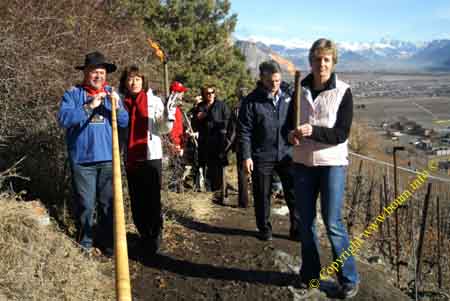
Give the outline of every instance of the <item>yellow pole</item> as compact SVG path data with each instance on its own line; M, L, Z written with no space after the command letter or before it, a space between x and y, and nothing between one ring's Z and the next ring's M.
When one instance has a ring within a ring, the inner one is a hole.
M118 135L117 122L116 102L111 93L112 115L112 140L113 162L113 185L114 207L114 236L115 258L116 284L116 300L121 301L131 301L131 289L129 271L126 234L125 219L123 200L121 167L120 162L120 156Z

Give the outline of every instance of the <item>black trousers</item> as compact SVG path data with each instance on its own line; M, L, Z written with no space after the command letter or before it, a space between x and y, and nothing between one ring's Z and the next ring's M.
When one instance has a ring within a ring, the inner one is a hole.
M134 167L127 170L128 187L129 191L133 219L136 226L141 237L144 241L157 238L160 234L163 227L163 219L161 209L161 186L162 180L161 176L162 164L161 158L156 160L152 160L140 162Z
M205 179L209 186L208 188L212 191L216 191L221 190L223 185L224 185L223 181L223 177L224 169L222 162L221 162L217 160L209 160L207 161L206 162L206 179Z
M238 205L245 208L248 207L248 176L243 166L243 161L241 156L239 152L237 154L236 152L236 157L238 181Z
M285 200L289 210L290 215L291 231L297 232L299 228L299 214L296 209L295 202L293 180L293 171L291 162L254 162L254 169L252 173L254 203L256 222L258 228L260 232L272 232L272 226L270 222L271 198L271 192L272 174L274 170L277 172L280 178L283 188Z

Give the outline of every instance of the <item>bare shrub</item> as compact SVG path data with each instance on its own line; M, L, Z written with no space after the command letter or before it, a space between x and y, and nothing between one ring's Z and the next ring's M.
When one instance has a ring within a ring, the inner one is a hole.
M64 90L81 81L81 72L75 70L73 66L82 65L86 53L96 50L103 52L107 57L119 66L119 70L108 81L116 83L122 67L126 64L134 63L152 63L147 61L150 53L145 41L145 34L140 23L110 16L104 6L93 8L92 1L14 0L0 3L0 137L5 137L7 147L0 149L0 170L4 170L25 155L27 159L22 163L21 175L31 178L31 182L15 181L14 186L16 190L26 189L31 197L38 197L45 201L53 216L63 216L64 200L70 197L69 171L64 140L64 131L59 128L56 118L60 100ZM153 65L147 64L147 68L152 77L156 77Z

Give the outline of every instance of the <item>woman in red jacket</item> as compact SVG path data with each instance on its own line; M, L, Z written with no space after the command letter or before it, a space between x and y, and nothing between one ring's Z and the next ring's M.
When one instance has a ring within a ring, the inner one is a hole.
M176 106L175 117L172 129L170 133L170 140L172 148L173 160L171 161L173 169L173 173L169 185L170 190L178 193L183 191L184 189L183 177L184 173L184 164L183 160L184 150L184 142L185 138L184 136L183 113L180 106ZM170 89L171 95L178 94L177 100L182 102L183 95L188 89L179 82L175 81L171 84Z
M175 116L174 98L170 98L165 107L161 99L153 94L151 89L147 89L148 85L144 74L138 67L133 65L125 69L121 77L119 89L123 96L125 106L129 113L129 123L126 153L126 168L133 219L141 238L145 252L154 253L158 251L161 240L163 224L163 219L161 211L161 192L162 146L161 135L170 132Z

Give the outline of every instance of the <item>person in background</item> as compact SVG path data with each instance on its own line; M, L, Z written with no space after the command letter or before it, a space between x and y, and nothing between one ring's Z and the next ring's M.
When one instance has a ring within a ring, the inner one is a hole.
M299 240L299 217L295 207L292 172L292 148L287 139L288 132L294 128L293 121L293 107L291 99L291 92L282 85L281 76L281 68L277 62L271 60L259 64L260 80L254 90L247 96L239 112L239 146L242 152L243 167L252 178L256 222L259 232L259 239L267 241L272 239L272 226L270 222L271 194L272 175L274 170L278 173L281 181L290 215L290 230L289 235L292 240Z
M93 52L86 55L84 65L75 68L83 71L84 77L82 83L75 86L66 91L62 98L58 116L59 125L66 129L66 140L72 177L72 184L74 195L75 212L79 234L79 240L81 247L90 254L94 245L99 247L105 255L112 256L113 252L112 161L112 144L111 101L115 101L118 109L117 114L118 127L126 127L128 123L128 114L124 108L118 96L106 82L107 75L115 71L117 66L107 62L103 54L99 52ZM97 207L97 225L94 232L94 214Z
M202 102L197 105L192 123L194 130L199 132L199 136L198 140L199 146L199 166L206 165L206 182L207 190L214 191L222 190L223 178L224 167L227 163L225 151L226 137L227 128L231 113L229 108L223 101L216 99L216 90L214 86L210 85L205 85L202 89ZM219 197L219 202L223 203L225 197L222 193Z
M349 85L338 79L334 71L338 59L336 44L330 40L320 39L314 42L309 52L309 60L312 72L301 82L302 89L300 125L289 133L289 141L294 144L293 159L295 163L295 191L296 201L300 215L301 252L302 262L300 273L300 288L307 290L309 281L320 278L321 268L315 223L316 217L316 203L320 192L321 211L328 237L332 247L333 260L340 258L341 254L349 248L349 240L347 232L342 222L341 212L344 203L346 172L346 167L348 163L348 139L351 127L353 114L353 104L352 95ZM350 253L337 273L343 297L350 298L357 294L359 279L354 258Z
M244 169L242 162L242 153L239 147L237 136L239 124L239 111L242 104L245 100L245 96L248 94L246 87L240 87L237 91L238 102L236 106L233 110L230 120L227 132L228 140L231 145L231 149L236 155L236 164L238 179L238 206L242 208L248 208L248 179L246 171Z
M163 153L161 135L170 132L175 118L175 99L169 99L165 107L160 98L153 95L152 90L148 88L148 82L142 70L137 65L131 65L124 70L120 79L120 91L123 97L126 108L129 113L128 137L125 162L133 220L140 235L142 246L146 254L153 254L158 251L162 239L163 217L161 209L162 157Z
M169 137L170 137L172 157L171 166L173 167L173 171L169 187L170 190L179 193L183 192L184 190L183 176L184 172L184 164L183 160L185 140L184 118L181 106L181 102L183 99L184 93L189 90L178 81L174 81L170 86L170 91L171 95L178 95L176 108L175 119L172 130Z
M204 176L205 166L200 165L199 156L199 150L198 139L199 135L198 131L194 130L192 123L199 105L203 100L201 95L194 96L194 104L192 108L188 111L186 121L188 125L187 136L187 140L192 150L192 163L191 161L192 169L194 191L198 191L203 192L206 190L205 185L205 181Z

